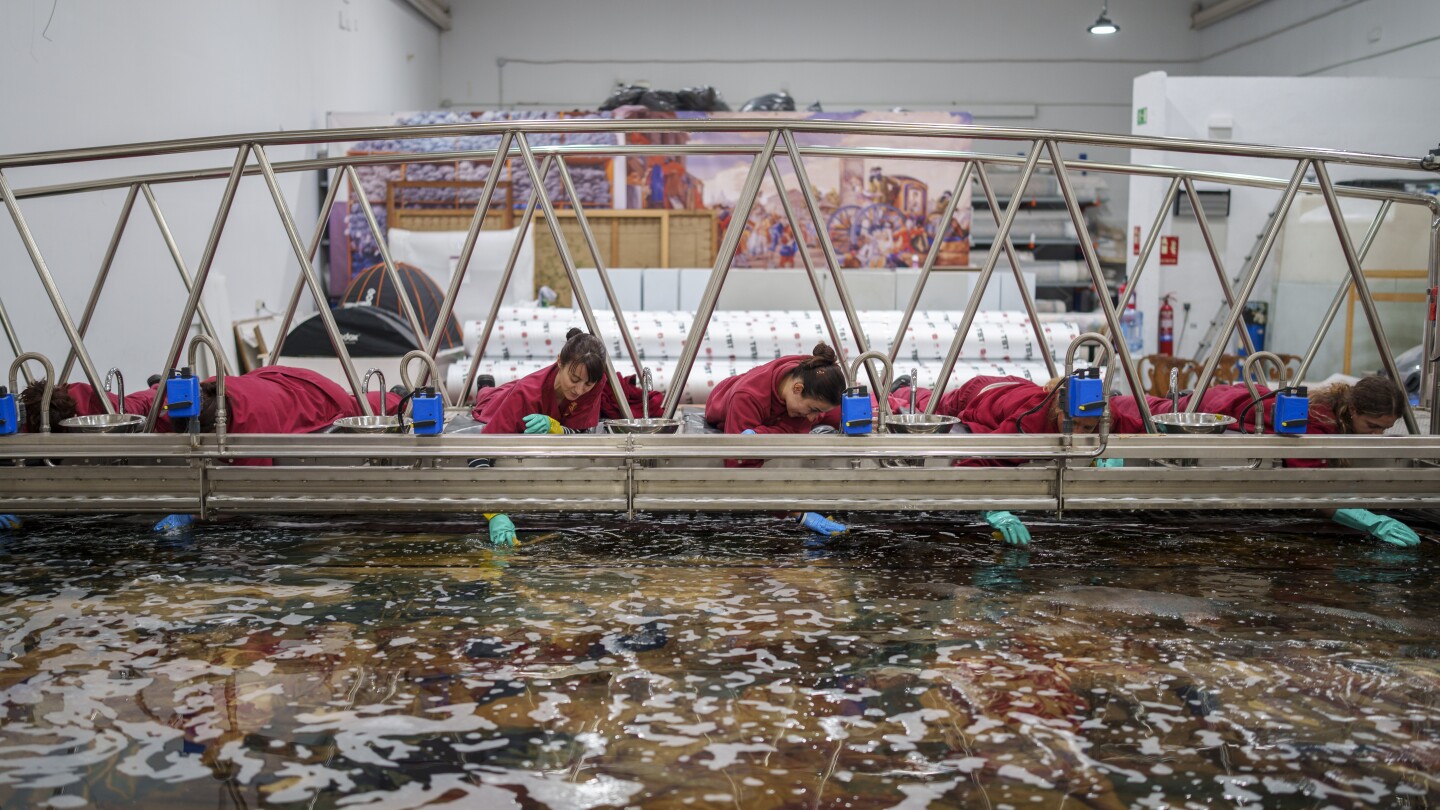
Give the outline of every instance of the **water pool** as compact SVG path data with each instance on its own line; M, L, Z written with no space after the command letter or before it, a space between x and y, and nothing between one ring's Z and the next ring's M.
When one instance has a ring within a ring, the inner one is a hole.
M1434 806L1440 796L1440 552L1433 515L1413 522L1428 537L1416 550L1380 546L1308 514L1164 513L1030 521L1038 543L1027 552L997 544L974 515L859 516L854 534L814 549L790 525L772 517L710 516L596 522L580 517L517 519L526 545L497 552L463 520L383 524L316 520L228 522L157 540L139 518L35 519L0 545L0 807L536 807L985 807Z

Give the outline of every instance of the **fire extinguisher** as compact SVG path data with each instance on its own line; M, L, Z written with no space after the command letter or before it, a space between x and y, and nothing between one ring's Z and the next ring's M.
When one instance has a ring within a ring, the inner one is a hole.
M1174 307L1170 304L1174 294L1164 296L1162 305L1159 311L1158 326L1158 351L1160 355L1174 356Z

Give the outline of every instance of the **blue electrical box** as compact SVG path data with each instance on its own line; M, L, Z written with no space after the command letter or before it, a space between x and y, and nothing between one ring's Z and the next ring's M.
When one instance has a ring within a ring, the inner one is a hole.
M444 428L444 402L433 387L426 387L416 391L411 400L411 430L416 435L427 436L440 435Z
M1074 373L1067 380L1066 398L1067 415L1072 418L1098 417L1102 415L1105 403L1103 381L1100 376L1100 368L1088 368Z
M0 435L11 435L17 433L19 429L19 421L17 405L15 398L5 386L0 386Z
M199 380L193 373L190 367L185 367L177 371L172 368L170 377L165 380L164 391L167 413L172 418L198 417L200 413L200 395Z
M1299 435L1307 432L1309 402L1307 389L1302 386L1283 388L1277 393L1273 413L1273 431L1277 434Z
M845 390L841 403L841 425L844 433L850 435L860 435L872 433L873 427L873 408L867 387L862 385Z

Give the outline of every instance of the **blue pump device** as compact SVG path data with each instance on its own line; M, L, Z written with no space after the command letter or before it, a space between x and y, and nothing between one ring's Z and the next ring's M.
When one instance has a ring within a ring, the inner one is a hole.
M1300 435L1307 432L1309 406L1308 393L1305 386L1281 388L1276 396L1273 412L1273 429L1276 434Z
M177 370L172 369L170 375L165 381L164 391L167 413L172 418L199 417L201 404L200 397L199 379L193 373L189 366Z
M872 433L873 428L873 409L867 386L860 385L847 389L843 394L841 404L841 424L843 432L848 435L860 435Z
M11 435L17 433L19 429L19 417L15 398L5 386L0 386L0 435Z
M416 435L427 436L440 435L444 428L444 402L433 387L418 388L411 399L411 430Z
M1098 366L1074 372L1067 380L1066 396L1066 406L1068 417L1075 418L1098 417L1102 415L1105 403L1103 382Z

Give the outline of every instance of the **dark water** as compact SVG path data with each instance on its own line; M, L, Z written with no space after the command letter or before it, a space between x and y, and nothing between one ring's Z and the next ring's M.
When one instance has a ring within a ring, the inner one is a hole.
M516 519L530 543L499 552L461 521L386 526L305 519L213 525L160 541L136 518L38 520L0 545L0 806L101 807L711 807L1419 807L1440 804L1440 547L1431 537L1415 550L1380 546L1311 516L1193 513L1031 521L1038 543L1026 552L999 545L972 516L859 516L866 526L820 550L779 519L735 516L592 523L586 517ZM1434 536L1438 524L1421 516L1413 524Z

